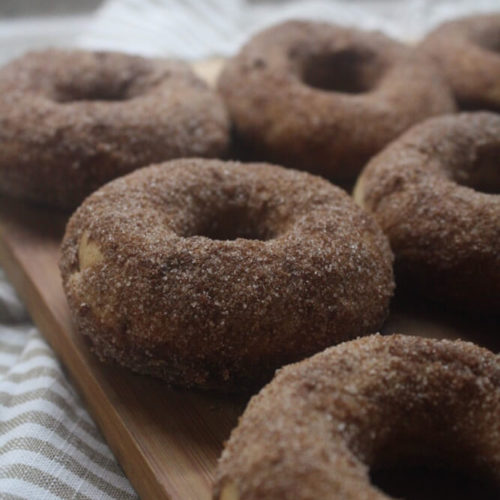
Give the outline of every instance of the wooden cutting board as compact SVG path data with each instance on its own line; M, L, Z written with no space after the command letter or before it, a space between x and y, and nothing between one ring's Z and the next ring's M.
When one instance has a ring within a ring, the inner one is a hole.
M24 301L34 321L62 361L131 482L143 499L205 500L210 498L212 477L222 446L246 404L245 398L167 389L162 382L115 367L100 364L92 354L86 341L73 331L58 271L59 245L67 218L59 212L27 205L0 197L0 264ZM452 313L417 299L400 297L393 305L391 316L382 330L387 333L399 332L426 336L469 339L498 352L500 348L500 337L494 320ZM213 80L221 63L217 61L201 64L198 72Z

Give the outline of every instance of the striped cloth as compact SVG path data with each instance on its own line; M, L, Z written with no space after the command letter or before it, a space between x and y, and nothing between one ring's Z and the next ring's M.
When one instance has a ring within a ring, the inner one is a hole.
M268 26L288 19L299 18L332 22L369 29L377 29L397 38L408 40L417 40L429 30L446 19L475 12L483 12L500 9L499 0L285 0L109 0L97 13L95 20L77 40L78 45L86 48L124 51L151 56L166 55L189 59L232 55L244 41L255 32Z
M25 310L0 269L0 499L19 498L46 500L55 498L72 499L117 499L130 500L138 498L69 381L64 370L43 338L30 322Z
M328 1L324 0L274 1L250 0L108 0L90 24L83 18L72 22L68 19L51 19L17 21L6 29L6 21L0 20L0 39L3 49L0 59L6 60L22 50L49 45L70 46L128 51L148 55L170 55L191 59L230 54L253 32L267 25L287 18L298 17L327 20L370 28L379 28L393 35L408 39L415 38L444 18L469 12L499 9L498 0L411 0L404 2L393 0ZM31 323L26 312L0 269L0 499L131 499L137 497L48 345ZM88 26L82 34L72 32L81 26Z

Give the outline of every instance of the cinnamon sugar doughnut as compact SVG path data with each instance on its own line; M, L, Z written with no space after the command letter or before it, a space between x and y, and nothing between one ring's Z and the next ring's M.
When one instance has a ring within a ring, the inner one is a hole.
M358 180L354 195L359 204L372 213L389 238L396 257L395 266L398 284L417 289L431 298L451 303L470 310L499 313L500 307L500 115L483 112L479 113L465 113L431 119L413 128L375 157L367 166Z
M386 317L393 289L392 257L387 240L371 217L364 213L343 190L309 174L264 164L242 164L230 162L182 159L147 168L113 181L91 195L70 219L63 242L61 268L64 286L77 328L90 339L100 359L113 360L136 371L155 375L174 385L241 391L267 381L278 366L304 357L337 342L374 331Z
M455 107L451 93L432 61L408 47L376 32L366 32L323 23L292 21L272 27L260 33L244 46L238 55L228 62L219 79L218 87L227 105L235 125L236 139L250 157L310 171L338 181L353 179L370 157L411 125L430 116L454 111Z
M150 163L186 156L216 157L224 154L228 141L228 117L220 98L195 76L186 64L176 61L145 58L117 53L49 50L43 52L29 53L0 69L0 193L67 209L77 206L85 196L107 181Z
M421 51L432 57L438 62L451 86L459 105L464 109L478 109L500 111L500 12L468 17L444 23L428 35L421 44Z
M264 500L292 498L296 500L386 500L390 498L372 484L369 473L381 467L414 462L466 471L492 484L492 488L500 488L500 358L487 350L466 342L428 339L398 335L385 337L373 335L333 347L304 361L283 368L260 393L252 398L226 445L219 462L213 498L220 500Z

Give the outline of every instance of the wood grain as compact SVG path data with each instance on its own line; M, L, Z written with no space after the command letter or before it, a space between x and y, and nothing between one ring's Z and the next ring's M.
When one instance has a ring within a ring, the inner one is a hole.
M228 436L246 402L244 398L232 398L210 394L171 390L155 379L136 375L120 368L100 364L92 354L86 341L73 331L57 267L59 246L67 216L55 211L0 198L0 264L24 301L34 321L64 364L128 477L143 499L204 500L209 498L214 469L224 441ZM500 348L500 338L495 320L462 315L427 303L413 297L399 297L394 303L390 317L383 330L387 333L396 332L437 337L464 338L478 342L497 352ZM200 67L199 71L213 80L220 65L219 60Z

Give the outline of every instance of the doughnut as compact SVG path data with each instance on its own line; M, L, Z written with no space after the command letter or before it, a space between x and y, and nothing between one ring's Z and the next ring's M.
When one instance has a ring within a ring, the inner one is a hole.
M396 280L398 284L422 293L433 299L473 311L499 313L500 306L500 115L485 112L459 114L433 118L411 129L371 160L359 178L354 193L355 200L374 216L388 237L395 256Z
M244 164L215 160L183 159L145 168L107 184L89 197L70 219L62 246L61 270L65 289L76 328L89 337L97 355L104 360L115 361L135 371L160 377L173 386L207 388L229 392L244 391L268 381L278 366L302 358L342 340L373 332L385 319L393 289L392 256L387 239L371 217L359 208L343 190L307 173L265 164Z
M453 91L460 108L466 110L483 110L500 111L500 13L472 16L444 23L426 37L419 47L421 51L434 58L442 69Z
M26 200L66 209L73 209L91 192L109 180L148 164L185 156L216 157L224 155L229 139L229 120L222 100L192 73L188 65L177 61L145 58L117 53L99 52L46 50L27 54L0 69L0 193Z
M309 171L338 182L353 180L369 158L411 125L429 116L455 111L455 105L450 91L434 64L423 55L377 32L366 32L323 23L292 21L265 30L248 42L237 55L226 64L218 82L218 88L226 103L235 126L235 140L249 157Z
M314 500L382 500L391 498L372 484L370 471L413 462L462 470L500 488L500 358L488 350L467 342L430 339L400 335L383 336L372 335L332 347L304 361L284 367L260 393L252 398L226 445L218 464L213 498L221 500L258 500L275 499Z

